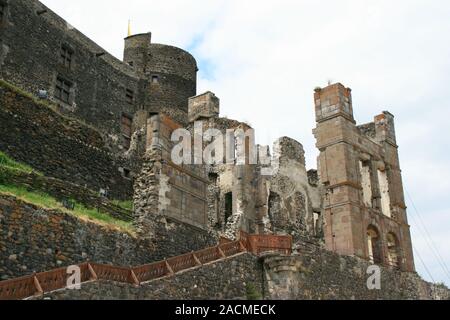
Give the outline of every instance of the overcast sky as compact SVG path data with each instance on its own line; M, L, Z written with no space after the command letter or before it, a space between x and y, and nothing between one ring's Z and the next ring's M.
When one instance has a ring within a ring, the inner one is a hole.
M397 136L405 189L414 201L417 212L408 196L409 217L412 228L413 245L424 261L435 281L450 284L450 271L445 273L443 264L450 268L450 205L447 201L450 190L450 106L450 2L446 0L309 0L273 0L269 1L219 0L128 0L42 0L45 4L111 53L121 59L123 50L123 39L127 33L127 22L131 19L133 33L152 32L154 42L174 45L189 50L196 58L200 67L198 93L211 89L221 100L221 114L248 122L257 130L258 142L271 145L279 136L290 136L301 142L306 150L308 168L316 168L317 151L312 131L314 127L313 90L316 86L326 86L328 81L340 82L353 89L354 111L357 122L362 124L373 120L373 116L387 109L396 116ZM431 279L416 253L416 268L427 281ZM445 262L439 263L434 252L436 247Z

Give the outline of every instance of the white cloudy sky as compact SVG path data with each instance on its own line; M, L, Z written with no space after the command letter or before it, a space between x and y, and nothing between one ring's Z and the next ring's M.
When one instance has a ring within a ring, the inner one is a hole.
M199 61L199 92L210 90L221 98L221 113L226 116L248 121L256 128L259 142L270 145L278 137L286 135L301 141L306 149L308 166L315 167L317 153L311 131L314 126L313 89L317 86L325 86L328 81L340 82L353 89L355 117L359 123L372 122L373 116L386 109L396 115L397 134L406 190L411 196L417 209L417 213L408 198L409 213L414 245L431 273L435 281L450 283L450 272L445 273L432 250L437 246L446 266L450 268L450 217L448 197L450 190L450 139L449 128L450 110L448 106L450 99L450 3L446 0L267 0L163 0L43 0L43 2L118 58L122 58L123 38L127 31L127 20L132 19L132 33L153 32L153 42L171 44L189 50ZM429 276L416 254L416 265L420 274L429 281ZM431 234L432 244L428 243L426 233Z

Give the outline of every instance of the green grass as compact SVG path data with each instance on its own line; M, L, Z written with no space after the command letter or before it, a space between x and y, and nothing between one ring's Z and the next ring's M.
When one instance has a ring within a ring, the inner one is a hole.
M255 285L252 283L250 283L246 285L246 292L247 300L260 300L263 298L261 293L257 290Z
M26 202L28 202L37 206L49 209L56 209L80 218L90 220L95 222L122 230L127 232L132 233L133 229L131 223L122 221L114 218L104 213L99 212L95 209L89 209L79 203L75 202L75 209L72 211L67 209L57 200L48 194L41 192L30 191L23 187L8 185L0 185L0 193L12 195Z
M33 172L38 173L31 167L25 164L14 161L14 160L4 153L0 151L0 166L4 167L8 169L12 169L18 171L26 173L30 173Z
M112 200L111 203L123 209L131 211L133 210L133 201L131 200L122 201L118 200Z

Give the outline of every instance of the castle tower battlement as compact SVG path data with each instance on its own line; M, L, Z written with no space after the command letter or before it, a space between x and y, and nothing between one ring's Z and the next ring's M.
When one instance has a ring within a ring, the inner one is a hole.
M157 112L165 108L176 108L188 113L188 99L196 95L197 75L198 68L196 60L191 54L184 50L173 46L155 43L151 43L152 33L144 33L130 36L125 39L124 62L135 68L135 70L141 73L147 81L147 85L144 92L145 98L144 107L151 112Z

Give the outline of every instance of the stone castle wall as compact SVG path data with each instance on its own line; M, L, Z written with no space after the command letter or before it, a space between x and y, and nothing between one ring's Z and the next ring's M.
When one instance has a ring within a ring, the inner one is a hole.
M450 300L450 290L446 287L429 283L420 278L416 273L399 271L389 267L381 267L381 289L368 290L367 281L373 273L367 274L368 269L372 264L360 258L340 255L317 247L308 246L308 250L301 250L298 255L289 257L269 256L264 259L264 265L267 295L274 299L313 300L422 300Z
M103 281L94 282L83 284L81 290L62 290L47 294L43 298L58 300L68 299L85 300L105 300L116 299L133 300L137 299L142 300L202 300L206 299L223 300L248 299L247 289L251 286L256 294L261 294L263 289L261 281L262 277L260 264L254 256L244 253L231 258L180 273L176 275L147 283L143 284L138 288L127 284Z
M50 96L54 96L56 81L59 76L72 84L69 102L65 103L59 100L54 100L60 105L61 109L112 135L114 139L121 139L120 123L123 112L132 116L144 99L139 94L142 84L134 69L115 58L38 1L34 0L7 0L6 11L0 31L0 77L14 84L35 95L41 90L47 90ZM65 65L61 60L61 47L66 47L72 54L70 66ZM130 102L127 97L127 89L134 91L134 100Z
M136 266L153 262L216 245L216 239L203 232L184 224L166 221L160 221L153 237L146 239L138 238L134 234L88 221L57 210L43 209L20 200L12 196L0 195L0 274L1 280L32 274L34 272L41 272L64 266L81 263L89 260L99 263L129 266Z
M97 192L102 188L108 189L111 197L119 199L131 199L133 192L132 180L124 176L118 169L128 166L127 159L117 157L106 148L102 135L95 129L80 122L62 115L54 111L47 105L38 103L5 85L0 85L0 135L0 150L6 153L17 161L25 163L48 176L62 179L87 187Z
M0 27L0 77L36 96L41 89L47 91L49 99L56 103L61 110L88 123L107 135L108 140L118 153L128 151L131 133L141 129L139 115L144 110L148 112L166 111L183 114L178 118L186 118L189 97L195 96L197 81L197 63L193 56L184 50L168 45L151 43L151 33L130 36L125 39L124 61L119 60L106 51L37 0L4 1L4 13ZM60 78L71 87L69 98L65 101L57 96L57 83ZM131 119L131 128L124 128L124 123Z
M370 290L366 287L369 276L366 272L369 264L361 259L350 257L344 257L328 251L317 249L289 257L276 255L268 256L260 259L248 253L244 253L229 259L188 270L176 275L142 284L138 287L126 284L104 281L91 282L83 284L80 290L61 290L47 294L42 298L58 300L70 299L85 300L135 299L159 300L164 299L210 300L215 299L244 299L318 300L390 300L430 299L445 300L450 299L450 292L448 288L428 283L422 280L417 274L401 272L386 268L381 268L381 289Z

